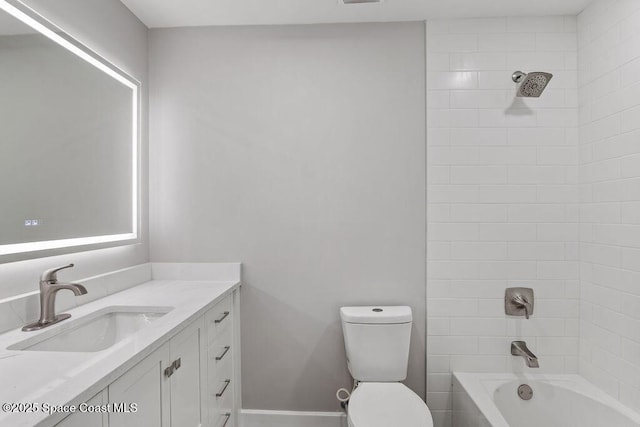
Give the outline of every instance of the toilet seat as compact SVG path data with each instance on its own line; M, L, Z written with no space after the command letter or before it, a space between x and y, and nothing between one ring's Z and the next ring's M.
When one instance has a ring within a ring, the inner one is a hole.
M413 427L433 427L432 417L428 407L420 397L404 385L398 382L379 383L369 382L361 382L351 396L348 406L348 421L350 427L388 427L392 426Z

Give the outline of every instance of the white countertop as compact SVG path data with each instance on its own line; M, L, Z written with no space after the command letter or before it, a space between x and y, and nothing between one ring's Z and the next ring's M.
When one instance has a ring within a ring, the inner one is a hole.
M0 403L46 403L51 405L80 404L91 398L207 311L239 286L239 281L204 281L154 280L67 311L73 318L36 332L22 332L19 328L0 335ZM171 311L128 338L103 351L92 352L10 351L7 347L42 333L47 333L56 328L65 328L65 323L110 306L127 307L174 307ZM30 413L10 413L0 412L0 426L46 426L53 425L69 414L59 414L51 418L45 413L39 411Z

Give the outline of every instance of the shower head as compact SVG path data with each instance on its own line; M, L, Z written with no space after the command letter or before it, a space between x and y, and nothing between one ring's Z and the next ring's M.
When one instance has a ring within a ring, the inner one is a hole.
M516 83L521 83L517 95L519 97L539 97L545 89L549 82L553 76L552 74L544 72L533 72L526 74L520 71L516 71L512 76L512 80Z

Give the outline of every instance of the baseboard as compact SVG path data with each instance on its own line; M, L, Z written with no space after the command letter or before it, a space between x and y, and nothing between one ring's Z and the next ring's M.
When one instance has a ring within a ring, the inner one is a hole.
M241 410L241 427L347 427L347 421L344 413L322 412L304 412L282 411L248 410Z

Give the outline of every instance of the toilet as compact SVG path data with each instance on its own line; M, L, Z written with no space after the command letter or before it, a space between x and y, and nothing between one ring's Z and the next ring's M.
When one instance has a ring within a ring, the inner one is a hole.
M349 427L433 427L433 422L429 409L422 399L399 381L406 380L412 322L411 308L406 306L368 306L366 307L342 307L340 311L349 371L356 382L356 387L349 398L347 411Z

